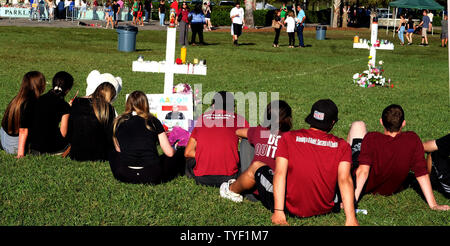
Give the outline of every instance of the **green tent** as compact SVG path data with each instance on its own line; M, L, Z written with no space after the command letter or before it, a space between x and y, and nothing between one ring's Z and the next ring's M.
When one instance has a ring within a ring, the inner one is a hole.
M396 0L398 1L391 2L390 1L389 6L397 8L404 8L419 9L438 10L442 10L445 8L433 0Z

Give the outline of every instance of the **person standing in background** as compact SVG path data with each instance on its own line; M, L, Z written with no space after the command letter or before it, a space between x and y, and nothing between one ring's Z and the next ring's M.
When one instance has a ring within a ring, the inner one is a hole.
M189 8L186 2L183 2L181 7L177 13L176 24L179 25L180 34L179 35L179 44L182 46L186 46L188 43L189 17L188 19L189 12Z
M160 2L159 9L158 7L159 14L160 26L164 26L165 11L166 9L165 4L165 0L161 0Z
M242 32L242 29L245 24L244 14L244 10L240 7L240 3L236 2L235 6L230 12L230 16L232 24L232 28L233 44L238 47L238 39Z
M152 5L151 0L145 0L144 4L145 16L145 22L146 20L149 24L150 23L151 17L151 13Z
M299 48L303 48L305 47L303 37L304 24L306 19L306 16L304 11L301 6L302 5L298 5L297 8L298 13L296 23L297 21L297 34L299 41Z
M448 37L448 16L446 12L444 12L443 20L441 22L442 31L441 32L441 47L447 47Z

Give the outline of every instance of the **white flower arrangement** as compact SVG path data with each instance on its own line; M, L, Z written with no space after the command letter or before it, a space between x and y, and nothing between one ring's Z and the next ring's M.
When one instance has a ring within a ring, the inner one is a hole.
M368 66L368 70L366 70L361 73L357 73L353 75L353 82L361 87L365 87L366 88L378 86L384 87L388 87L393 88L394 86L389 78L387 81L386 79L383 75L384 70L382 66L384 64L383 61L379 61L379 66L375 66L369 61ZM369 56L369 60L370 59L373 57Z

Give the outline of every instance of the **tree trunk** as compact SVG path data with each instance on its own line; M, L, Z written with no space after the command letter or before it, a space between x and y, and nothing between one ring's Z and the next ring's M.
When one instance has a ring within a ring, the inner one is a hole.
M333 0L333 10L334 10L332 27L336 28L337 26L338 28L338 22L340 18L340 8L342 1L343 0Z
M253 13L254 8L255 4L255 0L246 0L245 3L245 17L244 15L245 21L245 25L249 27L249 28L253 28L255 27Z

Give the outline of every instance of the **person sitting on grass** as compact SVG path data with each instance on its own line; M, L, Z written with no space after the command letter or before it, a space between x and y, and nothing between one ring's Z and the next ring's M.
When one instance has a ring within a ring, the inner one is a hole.
M423 143L424 150L428 153L427 158L427 170L430 175L430 179L433 188L434 188L444 195L446 198L450 199L450 134L447 135L435 140L431 140Z
M242 117L234 113L235 104L234 103L234 94L222 91L215 94L212 101L212 110L206 112L199 117L185 149L185 157L188 158L186 162L186 176L190 178L194 178L197 184L219 187L222 183L232 179L236 179L238 175L238 167L239 159L238 149L239 139L235 134L237 129L249 127L248 122Z
M336 195L335 188L338 183L342 196L346 218L345 225L359 225L355 215L353 182L350 174L351 162L351 152L350 147L346 141L329 133L338 120L338 107L329 99L317 101L311 108L311 112L305 119L311 128L285 132L279 140L275 156L275 171L265 164L255 171L255 180L260 200L264 206L273 212L271 219L273 224L287 225L286 214L301 217L308 217L330 213L335 205L334 199Z
M400 105L392 104L385 108L382 113L380 121L384 128L384 133L374 132L370 132L365 135L362 141L361 148L358 159L359 165L355 171L356 179L355 198L359 201L364 193L370 193L388 196L401 191L409 185L409 174L410 170L414 173L429 207L434 210L448 210L450 207L446 205L438 205L435 200L427 170L427 164L424 155L424 149L421 140L415 132L410 131L402 132L406 122L404 116L404 111Z
M134 91L128 97L125 112L114 120L113 137L115 150L110 159L110 167L115 178L123 182L134 183L157 184L168 181L183 173L185 167L184 148L178 148L176 151L170 144L168 138L160 121L149 112L149 107L148 100L144 92L138 91ZM157 143L159 143L165 155L159 156L157 148Z
M256 179L255 174L258 169L264 166L268 166L272 171L275 170L275 155L279 139L281 138L281 133L289 131L292 127L292 111L290 106L284 101L278 100L267 104L265 120L266 120L262 126L238 129L235 133L240 137L247 138L250 144L252 144L256 150L254 153L253 159L250 166L241 174L237 180L233 179L223 183L220 188L220 195L224 198L237 202L241 202L243 198L241 194L245 192L254 190L256 183Z
M3 115L0 131L0 145L8 154L16 154L16 158L24 157L27 150L27 140L33 117L34 108L37 100L41 94L45 91L46 81L45 76L40 72L36 71L32 71L25 74L22 80L22 83L18 94L11 101L8 105Z
M113 122L116 116L115 108L110 104L115 100L116 96L120 91L122 82L120 77L115 77L109 73L101 74L95 69L87 77L88 86L86 90L86 97L78 97L74 99L70 112L67 138L71 146L69 155L71 159L81 161L95 161L100 160L107 161L109 153L113 150L112 131Z
M61 154L68 147L68 143L65 137L67 133L70 105L63 99L72 88L74 79L70 74L64 71L60 71L53 76L52 89L45 94L39 97L36 103L33 119L31 124L29 137L30 141L30 150L31 154L40 154L44 153L57 154Z

